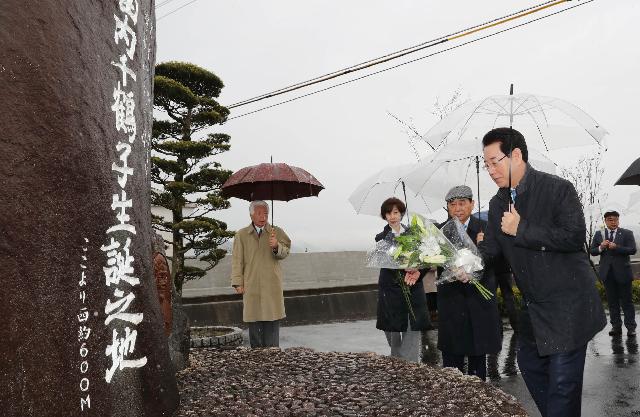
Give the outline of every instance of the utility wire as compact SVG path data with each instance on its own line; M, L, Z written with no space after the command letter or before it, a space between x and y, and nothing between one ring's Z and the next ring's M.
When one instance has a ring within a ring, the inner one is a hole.
M399 57L404 55L398 55L408 51L415 52L424 49L425 45L431 44L451 37L492 23L527 11L555 1L557 0L551 0L544 3L521 10L471 27L434 39L406 48L345 68L329 73L273 91L256 96L227 106L227 108L232 108L241 106L265 98L273 97L277 93L282 93L290 91L295 87L303 87L314 81L319 80L324 81L330 79L326 77L344 75L355 71L360 67L370 63L376 62L386 58L394 56Z
M588 0L558 11L520 24L515 26L504 29L457 45L408 61L371 73L359 77L302 95L277 103L235 116L228 118L230 120L239 118L278 106L329 90L347 84L403 66L412 63L464 46L510 31L547 18L595 1L596 0Z
M170 15L189 5L193 3L198 0L192 0L187 3L186 3L170 12L156 19L156 23L157 22ZM167 0L170 1L172 0Z
M163 1L158 4L156 4L155 8L156 10L165 5L174 1L175 0L166 0L164 1Z
M336 78L340 76L355 72L399 58L446 42L452 40L478 32L542 10L568 1L570 0L552 0L522 10L472 27L455 32L453 34L447 35L392 53L340 70L277 90L273 92L267 93L226 106L230 109L269 98Z

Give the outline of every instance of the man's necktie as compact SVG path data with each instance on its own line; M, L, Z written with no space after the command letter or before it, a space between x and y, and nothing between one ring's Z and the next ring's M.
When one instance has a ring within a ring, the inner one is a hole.
M615 236L615 232L614 230L610 230L609 233L609 239L612 243L614 240Z
M515 188L511 188L510 191L511 197L513 204L515 204L517 193Z

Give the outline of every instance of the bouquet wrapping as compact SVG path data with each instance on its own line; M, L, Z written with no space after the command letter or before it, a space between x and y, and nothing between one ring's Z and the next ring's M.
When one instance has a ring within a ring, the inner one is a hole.
M445 269L441 277L436 283L440 284L457 280L459 275L464 273L469 280L480 292L487 299L493 296L479 281L483 268L483 263L478 251L457 218L453 218L445 224L441 230L432 222L416 214L412 214L408 228L402 234L394 237L391 233L384 239L380 240L367 254L367 267L395 269L426 269L434 267L441 267Z

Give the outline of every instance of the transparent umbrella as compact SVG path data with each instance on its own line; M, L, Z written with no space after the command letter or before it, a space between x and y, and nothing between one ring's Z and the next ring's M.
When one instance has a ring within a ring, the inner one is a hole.
M459 141L481 139L487 131L497 127L513 127L525 136L528 146L544 152L570 147L589 145L603 146L603 138L608 132L583 110L567 101L557 98L523 93L523 94L490 96L481 100L466 103L445 117L427 132L422 139L433 146Z
M406 192L406 187L404 183L404 176L415 169L418 164L403 164L382 169L369 177L361 183L349 197L349 201L357 213L378 216L380 215L380 208L383 201L390 197L396 197L402 200L407 204L407 208L413 212L424 214L429 213L432 211L423 197L414 193ZM435 205L434 209L440 207Z
M497 191L497 186L486 172L481 172L481 168L484 163L481 143L477 141L460 141L443 146L436 152L417 164L413 170L404 176L404 181L414 195L421 196L429 206L438 207L443 205L445 196L449 189L458 185L467 185L474 190L475 200L480 211ZM543 154L533 149L529 149L529 162L535 169L554 174L556 173L556 164Z

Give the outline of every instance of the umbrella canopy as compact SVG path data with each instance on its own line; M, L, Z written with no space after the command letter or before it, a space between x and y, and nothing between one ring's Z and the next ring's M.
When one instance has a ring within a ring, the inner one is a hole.
M235 197L249 201L260 200L272 200L287 201L304 197L317 196L324 187L312 174L301 168L282 163L264 163L243 168L231 175L222 187L222 194L226 197Z
M467 103L452 112L431 128L422 138L433 146L460 140L481 139L487 131L497 127L512 127L523 133L529 146L546 152L558 149L577 146L594 145L602 146L603 138L608 132L590 116L578 107L566 101L557 98L530 94L516 94L514 95L494 95L481 100Z
M467 185L474 190L474 199L478 204L487 203L497 190L497 186L486 172L480 172L479 168L484 164L481 143L477 141L461 141L446 145L423 161L415 165L415 169L404 176L404 180L414 195L421 195L429 207L439 207L445 204L444 199L449 189L458 185ZM541 153L533 149L529 149L529 163L537 170L555 174L556 166L552 161Z
M416 213L425 214L433 211L422 196L409 192L405 192L404 176L415 169L418 164L402 164L404 165L393 166L385 168L369 177L362 182L349 197L349 201L354 208L357 214L364 214L376 216L380 216L380 208L385 199L392 197L396 197L404 201L407 206L407 210Z
M615 183L614 185L640 185L640 157L632 163L622 175Z

